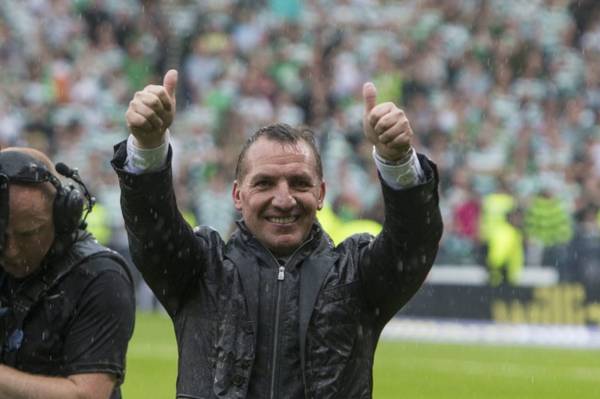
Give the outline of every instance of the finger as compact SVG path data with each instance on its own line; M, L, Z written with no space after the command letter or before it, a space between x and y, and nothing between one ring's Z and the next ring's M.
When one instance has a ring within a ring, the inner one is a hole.
M398 122L381 134L378 137L379 142L383 144L388 144L392 142L397 138L401 136L406 137L409 141L412 134L408 120L404 120Z
M141 131L145 132L149 132L153 130L151 123L143 116L137 113L131 108L126 112L126 119L128 128L133 132L135 131L137 132Z
M157 112L163 112L165 109L165 105L160 97L160 92L155 93L150 90L145 90L135 95L135 102L140 102ZM164 90L162 89L163 97L168 100L168 98Z
M383 116L379 119L374 127L374 131L378 134L380 134L386 131L398 123L399 119L401 119L401 116L394 112L389 112Z
M369 112L368 117L368 121L371 126L376 126L380 119L384 116L389 113L395 108L396 108L394 104L390 102L386 102L378 105Z
M164 124L163 120L158 116L154 109L151 108L145 104L141 102L137 101L131 101L130 107L135 113L140 115L146 119L151 125L155 130L160 130Z
M397 150L402 151L403 155L410 150L411 146L411 139L412 135L408 132L406 132L396 137L390 142L386 146L389 148Z
M152 94L159 98L162 104L163 109L168 112L172 110L172 100L169 96L166 90L163 86L157 85L150 85L145 88L143 92L147 92Z
M363 85L362 93L363 95L363 99L365 106L365 114L369 114L372 109L376 106L377 94L375 85L371 82L368 82Z
M171 99L175 99L176 89L178 78L178 71L174 69L170 69L165 75L163 81L163 85L166 89L167 93Z
M160 86L155 86L160 89L153 89L145 90L136 97L136 101L141 102L153 110L154 110L163 123L169 123L170 120L172 120L173 116L170 112L171 108L171 103L166 93L165 89Z

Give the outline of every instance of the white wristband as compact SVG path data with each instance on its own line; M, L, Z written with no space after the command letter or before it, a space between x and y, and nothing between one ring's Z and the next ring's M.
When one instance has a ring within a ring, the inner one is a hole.
M139 147L135 144L133 135L129 135L127 142L127 156L124 166L124 170L131 173L138 174L146 172L151 172L159 169L164 166L167 158L169 145L169 131L167 130L165 134L165 140L161 145L155 148L147 149Z
M392 188L397 190L412 187L425 181L425 175L419 161L414 148L411 148L411 154L405 162L398 164L391 164L383 159L376 151L375 147L373 147L373 158L377 168L383 180Z

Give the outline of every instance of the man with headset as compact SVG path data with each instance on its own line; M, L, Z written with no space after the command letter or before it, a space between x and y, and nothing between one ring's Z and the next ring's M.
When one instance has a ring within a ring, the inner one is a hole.
M0 398L64 398L116 399L121 397L119 386L123 379L126 348L132 333L135 311L132 285L125 261L117 253L101 246L85 229L85 217L93 205L93 199L75 171L60 163L55 168L49 159L39 151L26 148L5 148L0 154ZM57 177L56 171L75 181L79 187L63 185Z

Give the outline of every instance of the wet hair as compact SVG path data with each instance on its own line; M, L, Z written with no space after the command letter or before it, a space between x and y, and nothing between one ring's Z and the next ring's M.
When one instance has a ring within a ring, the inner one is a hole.
M314 132L306 127L293 127L287 124L281 123L276 123L261 128L252 134L247 140L241 150L237 162L235 172L235 178L239 181L245 176L246 170L244 163L248 149L259 139L263 137L269 140L278 142L282 144L295 144L302 141L308 144L315 158L317 175L322 181L323 175L323 171L321 157L317 145Z

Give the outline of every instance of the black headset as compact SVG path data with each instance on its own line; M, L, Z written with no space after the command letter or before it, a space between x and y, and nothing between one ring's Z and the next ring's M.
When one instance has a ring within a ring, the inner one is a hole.
M53 215L55 232L58 237L70 236L79 228L85 229L87 225L85 220L95 204L95 198L91 196L85 185L80 178L77 169L72 169L60 162L55 165L56 171L60 174L76 182L79 188L71 184L63 185L59 179L48 169L44 163L25 153L18 151L5 151L0 153L0 251L4 250L5 236L5 231L8 221L9 206L8 197L8 187L10 183L37 184L48 182L54 186L56 191L53 207Z

